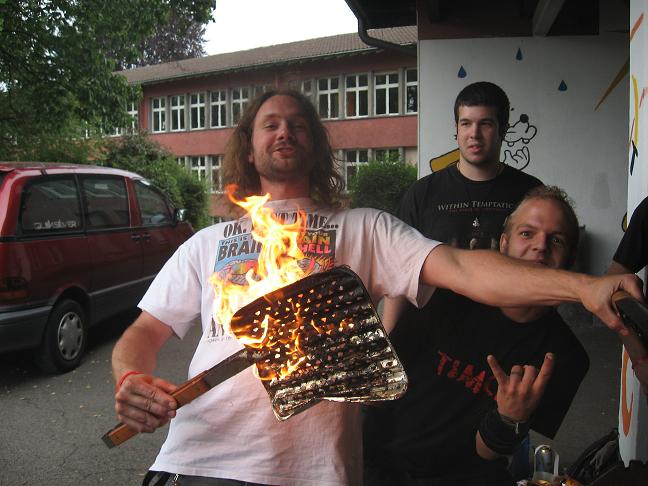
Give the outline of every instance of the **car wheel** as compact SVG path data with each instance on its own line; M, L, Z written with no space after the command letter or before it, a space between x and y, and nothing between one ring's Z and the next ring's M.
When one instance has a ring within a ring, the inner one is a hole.
M42 370L49 373L60 373L69 371L79 366L87 345L87 321L85 313L81 306L74 300L64 300L55 305L49 316L42 343L37 358L37 363Z

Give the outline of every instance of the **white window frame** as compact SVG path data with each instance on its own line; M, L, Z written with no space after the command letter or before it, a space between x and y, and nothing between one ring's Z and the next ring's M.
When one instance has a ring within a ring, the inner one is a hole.
M313 87L314 81L313 79L309 79L305 80L301 80L299 84L299 88L300 92L312 102L313 102L313 97L314 91Z
M379 160L385 156L389 157L394 156L397 158L403 158L403 149L398 147L389 147L387 148L375 148L371 150L371 156L373 160Z
M199 180L203 180L207 177L208 171L208 157L205 155L198 156L188 156L189 164L189 168L193 174L196 174Z
M199 92L189 94L190 106L190 121L189 125L190 130L197 130L204 129L206 124L206 97L204 92Z
M358 74L350 74L345 76L345 94L344 98L345 102L345 118L364 118L368 117L370 112L369 101L369 75L366 73L362 73ZM366 114L360 114L359 112L361 104L359 99L364 96L365 97L366 109ZM354 113L349 114L350 102L350 97L353 99L355 108ZM365 84L361 85L360 77L365 77ZM353 80L354 86L349 87L349 80Z
M222 166L223 159L223 155L191 155L193 156L179 157L176 158L177 163L197 176L199 180L205 180L211 194L224 194Z
M112 133L109 134L110 137L116 137L121 136L125 133L135 133L140 130L138 130L138 102L132 101L127 103L126 107L126 111L130 118L130 127L117 127L113 129Z
M209 171L211 175L210 184L210 189L211 193L216 194L221 194L225 191L222 184L223 182L223 175L222 171L223 155L210 155L209 158L210 168L209 166Z
M250 88L246 86L244 87L231 88L231 123L233 127L238 123L250 100Z
M127 106L127 113L131 118L131 125L130 127L131 133L135 133L139 132L139 116L138 114L139 102L135 101L130 101Z
M186 108L186 94L181 94L177 95L169 96L170 108L170 119L171 117L170 132L186 131L186 116L185 112Z
M375 116L395 116L400 114L400 89L401 91L399 80L400 79L399 72L395 71L379 73L374 74L374 112ZM385 113L379 113L378 98L379 91L384 91L385 99ZM396 112L390 111L390 105L393 97L395 97ZM383 76L385 77L385 82L379 84L379 77ZM389 78L396 75L396 80L395 82ZM391 93L394 88L397 93Z
M339 77L328 77L326 78L320 78L316 80L317 88L317 108L321 118L328 120L340 118L340 97L341 93L340 86L340 81ZM322 100L325 100L326 108L326 113L322 113ZM323 81L327 84L323 89L321 86ZM332 113L332 107L335 107L335 113ZM333 87L334 81L337 87Z
M405 88L404 91L404 100L403 113L410 114L414 114L418 113L418 73L417 68L406 68L404 71ZM409 108L408 103L408 95L411 87L414 89L416 102L413 110ZM415 81L410 80L410 73L415 73Z
M222 128L227 126L227 90L220 90L210 92L210 128ZM216 109L217 117L213 116Z
M151 99L151 112L152 116L151 133L162 133L166 132L166 97L155 97ZM158 105L156 108L156 101Z
M344 192L348 191L349 185L349 180L348 167L356 167L356 173L360 166L368 164L370 157L370 151L367 149L349 149L343 151L343 159L342 176L344 180ZM353 152L353 157L350 156Z

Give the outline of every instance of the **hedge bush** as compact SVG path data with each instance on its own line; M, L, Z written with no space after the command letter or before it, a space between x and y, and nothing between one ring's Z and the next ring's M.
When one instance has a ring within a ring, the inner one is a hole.
M349 189L351 201L351 207L370 207L383 210L395 214L403 194L417 179L417 167L399 158L390 158L385 160L372 160L367 164L360 166L357 174L350 180Z
M209 196L207 186L204 181L199 180L194 174L177 164L175 157L157 143L140 134L134 134L110 141L106 145L106 150L101 160L95 161L101 165L122 169L138 173L166 192L176 206L187 210L187 218L191 223L195 230L208 226L212 222L209 213Z

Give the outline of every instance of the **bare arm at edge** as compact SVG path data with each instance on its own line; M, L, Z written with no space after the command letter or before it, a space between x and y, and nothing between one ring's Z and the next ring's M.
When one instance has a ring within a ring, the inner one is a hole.
M629 274L595 277L563 270L558 270L513 259L490 250L461 250L445 245L439 245L428 254L419 278L424 284L447 288L471 299L488 305L500 307L533 306L553 306L563 302L581 302L591 312L595 314L611 329L626 334L627 330L612 305L611 296L615 291L623 289L636 298L643 300L638 277Z

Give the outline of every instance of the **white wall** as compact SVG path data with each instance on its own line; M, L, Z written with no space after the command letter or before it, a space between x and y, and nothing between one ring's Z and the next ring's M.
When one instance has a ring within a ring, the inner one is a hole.
M520 114L528 114L530 124L538 130L530 141L517 140L511 148L503 146L502 160L506 149L521 156L517 161L509 155L506 160L511 165L524 164L526 149L529 156L528 165L524 170L538 177L546 183L563 187L575 201L580 222L586 226L586 269L591 273L599 274L605 271L622 235L621 224L626 209L628 134L628 76L614 89L598 109L594 109L606 90L628 59L629 46L627 33L604 33L600 36L548 38L539 37L447 40L426 40L419 43L420 110L419 115L419 177L430 173L429 160L456 148L452 108L456 95L467 84L482 80L494 81L507 92L511 102L511 124L520 121ZM466 71L465 77L457 76L461 66ZM563 80L567 90L558 90ZM519 49L522 59L516 59Z
M630 6L629 30L632 38L630 43L629 118L627 137L631 143L627 146L625 168L628 180L628 191L627 204L629 216L648 193L648 158L643 155L648 145L648 109L645 103L642 104L643 92L648 82L648 64L645 59L648 48L648 25L644 25L645 14L648 10L648 0L632 0ZM620 454L627 466L630 460L638 459L642 461L648 460L648 406L639 382L634 375L627 353L624 349L621 360L621 379L619 413L619 440ZM637 153L633 161L633 145L637 148ZM641 272L645 282L645 272ZM623 88L628 89L628 82Z

